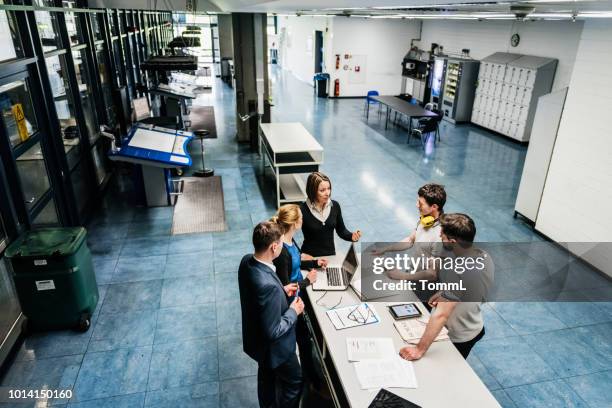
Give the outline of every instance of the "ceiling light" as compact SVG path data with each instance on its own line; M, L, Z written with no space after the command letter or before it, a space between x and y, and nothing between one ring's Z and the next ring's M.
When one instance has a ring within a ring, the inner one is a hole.
M582 18L612 18L612 11L602 11L600 12L582 12L577 14L577 17Z
M567 18L569 19L573 17L572 13L532 13L527 16L527 18L551 18L560 19Z

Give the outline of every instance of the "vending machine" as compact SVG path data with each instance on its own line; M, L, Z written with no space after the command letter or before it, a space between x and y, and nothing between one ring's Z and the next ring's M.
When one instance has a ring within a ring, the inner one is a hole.
M431 100L438 103L438 107L444 114L444 119L453 123L460 122L465 122L470 120L477 83L478 73L480 62L476 60L450 57L440 58L443 74L440 78L441 82L438 100ZM435 85L436 75L434 75L434 83ZM434 94L432 87L432 98ZM435 60L437 65L438 59Z
M446 67L446 58L442 57L436 57L434 61L432 75L430 75L430 81L431 95L430 102L434 103L440 106L441 104L444 82Z

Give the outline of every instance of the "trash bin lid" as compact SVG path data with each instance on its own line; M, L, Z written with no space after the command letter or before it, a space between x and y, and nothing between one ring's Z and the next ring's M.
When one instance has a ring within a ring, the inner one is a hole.
M39 229L25 232L14 242L9 246L5 252L7 258L21 257L48 256L65 256L70 255L78 250L85 238L86 234L85 228L81 227L70 227L68 228L51 228Z

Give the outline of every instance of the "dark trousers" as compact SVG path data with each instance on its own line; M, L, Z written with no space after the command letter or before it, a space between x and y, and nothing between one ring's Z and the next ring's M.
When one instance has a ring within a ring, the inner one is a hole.
M320 386L320 380L315 369L315 365L312 350L311 336L303 313L298 318L296 326L296 338L299 351L299 355L303 376L305 381L309 381L313 386L318 387Z
M261 408L298 408L302 389L302 377L301 368L296 355L294 353L288 360L279 366L273 369L260 364L258 370L258 392L259 404Z
M474 345L481 339L482 339L485 334L485 329L483 326L483 328L478 335L471 340L470 340L466 342L457 343L453 343L462 356L466 359Z

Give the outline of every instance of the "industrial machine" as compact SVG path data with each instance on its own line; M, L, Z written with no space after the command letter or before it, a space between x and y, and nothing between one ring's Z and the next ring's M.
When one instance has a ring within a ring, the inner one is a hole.
M409 94L420 102L424 102L430 99L431 83L429 76L433 62L433 53L420 50L416 47L412 47L410 51L404 56L402 63L402 94ZM411 81L411 87L408 85Z

